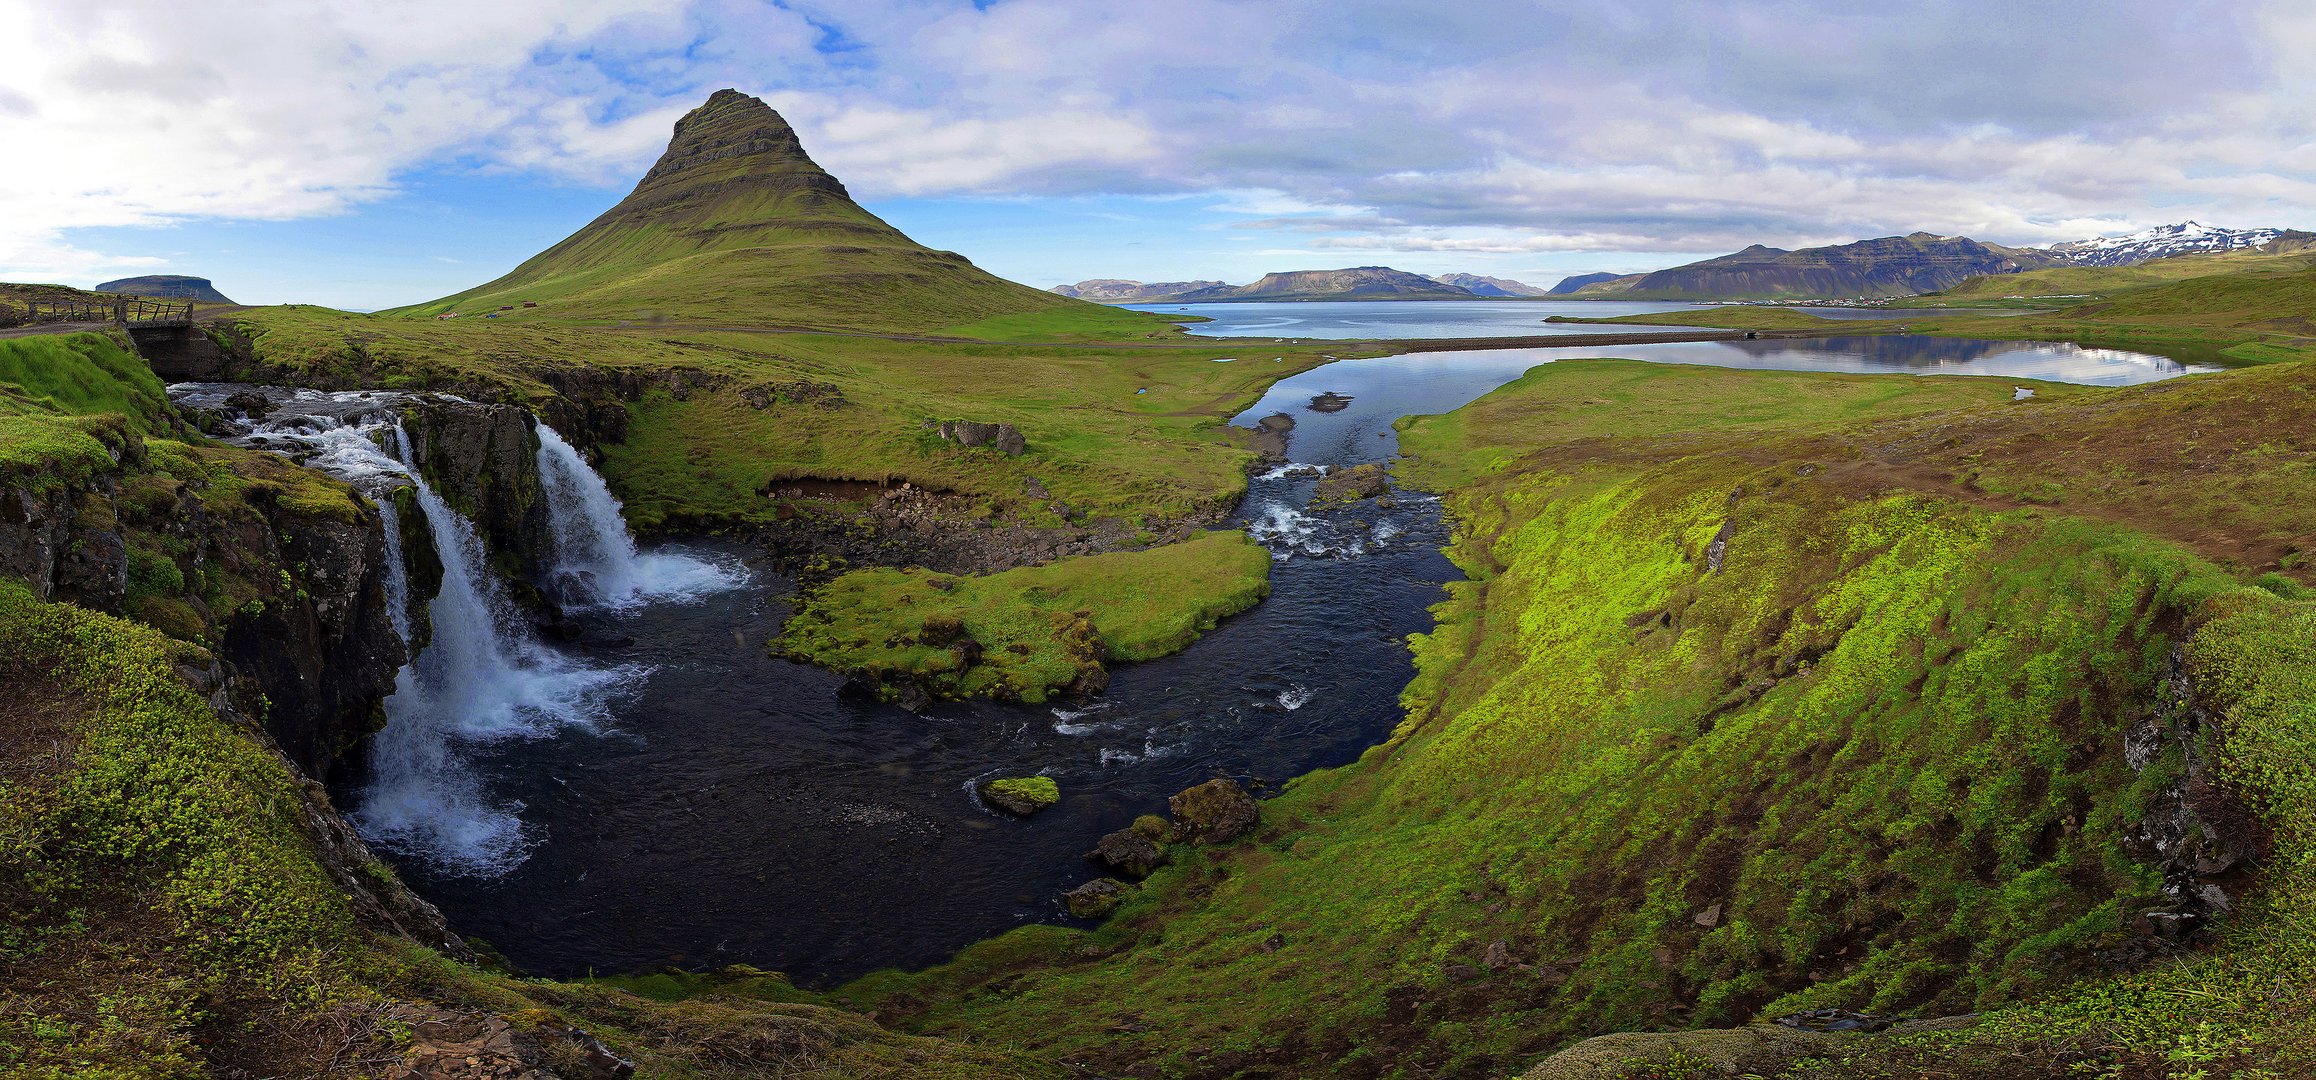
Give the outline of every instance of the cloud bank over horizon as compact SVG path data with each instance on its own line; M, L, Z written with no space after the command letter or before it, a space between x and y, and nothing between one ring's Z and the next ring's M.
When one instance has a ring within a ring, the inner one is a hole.
M1922 229L2014 244L2041 244L2192 218L2223 225L2311 225L2316 212L2316 11L2290 2L1921 3L1860 8L1831 0L1413 5L1153 0L1130 6L1043 1L729 0L373 4L344 0L182 6L130 0L0 0L8 26L45 28L0 39L0 140L20 164L0 187L0 278L86 279L163 265L167 227L192 222L302 222L366 213L427 184L461 190L508 183L622 191L663 146L672 120L723 85L765 97L796 125L813 155L871 204L976 200L1084 214L1076 234L1101 244L1100 213L1171 213L1224 233L1239 259L1323 254L1429 255L1497 268L1590 253L1714 254L1757 242L1790 247Z

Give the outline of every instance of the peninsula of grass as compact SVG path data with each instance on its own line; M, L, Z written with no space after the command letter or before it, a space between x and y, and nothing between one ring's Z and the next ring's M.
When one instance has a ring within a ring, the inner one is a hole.
M2026 408L2083 391L2081 387L2022 379L1958 376L1907 376L1740 370L1703 366L1606 359L1562 361L1541 365L1459 409L1445 414L1405 417L1397 422L1402 456L1393 467L1403 483L1433 491L1451 490L1498 471L1545 445L1579 441L1660 437L1670 439L1757 431L1802 432L1893 416L1978 406ZM2033 390L2032 398L2014 401L2018 389Z
M935 698L987 697L1036 703L1062 691L1099 689L1107 661L1146 661L1181 650L1226 617L1254 606L1269 593L1270 554L1240 532L1215 532L1161 548L1078 557L984 576L943 575L916 569L870 569L844 574L807 595L772 646L779 654L848 674L895 697L914 689Z
M1829 320L1798 310L1770 306L1736 305L1650 315L1568 319L1562 321L1610 324L1629 323L1755 330L1807 330L1847 336L1899 332L2009 340L2059 340L2093 346L2149 351L2185 361L2240 365L2316 359L2316 325L2308 314L2316 309L2316 255L2213 257L2157 273L2142 267L2029 272L2015 277L2034 280L2036 274L2066 274L2046 287L2098 291L2096 296L2053 296L2018 315L1944 315L1928 319L1896 306L1882 320ZM1985 307L1989 292L2036 286L2000 277L1970 279L1950 292L1907 299L1908 307ZM2184 277L2169 276L2191 270L2211 271Z

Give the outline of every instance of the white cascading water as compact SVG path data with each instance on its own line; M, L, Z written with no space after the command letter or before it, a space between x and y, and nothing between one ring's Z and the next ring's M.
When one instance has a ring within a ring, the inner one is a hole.
M490 876L520 864L531 844L516 802L492 800L463 748L598 726L612 719L611 706L649 670L640 666L591 667L540 642L500 587L479 534L418 472L393 408L402 398L390 392L296 392L235 442L279 452L355 485L378 506L384 528L384 585L391 624L406 642L412 639L412 596L393 490L412 487L442 568L441 586L426 608L430 637L397 675L396 690L384 703L388 723L369 743L371 773L353 820L365 837L394 850L415 854L445 872ZM677 555L638 552L605 485L567 443L542 423L540 460L557 554L555 577L585 587L588 604L624 610L652 599L689 597L742 583L745 572ZM187 385L171 388L182 401L212 407L236 388Z
M627 528L621 506L599 474L589 466L579 451L543 422L535 427L540 443L537 460L549 514L554 556L550 585L560 601L573 607L627 610L651 601L690 599L739 584L737 570L673 552L640 553Z
M550 735L569 727L590 728L610 720L609 705L620 689L645 672L635 667L592 668L550 650L537 640L506 598L487 566L487 551L470 521L450 507L414 467L398 427L392 431L404 475L414 488L442 569L441 587L428 607L431 640L397 677L396 691L385 703L389 722L370 742L372 775L355 822L365 835L388 846L419 852L446 869L485 875L499 873L520 862L529 845L516 803L494 804L460 752L460 746Z

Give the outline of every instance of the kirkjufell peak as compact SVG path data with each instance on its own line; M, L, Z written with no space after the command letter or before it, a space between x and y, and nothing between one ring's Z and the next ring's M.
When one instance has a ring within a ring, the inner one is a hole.
M889 331L924 331L1075 303L987 274L956 253L927 249L856 203L844 185L812 160L791 124L761 98L723 88L676 122L667 149L625 198L581 229L493 282L408 310L442 317L567 318L703 322Z

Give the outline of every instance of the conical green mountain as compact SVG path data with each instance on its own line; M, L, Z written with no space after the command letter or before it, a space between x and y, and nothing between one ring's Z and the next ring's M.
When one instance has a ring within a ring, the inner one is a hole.
M793 129L776 111L755 97L725 88L676 122L670 146L629 195L586 227L492 282L402 313L478 317L508 308L504 318L661 319L690 323L912 332L934 330L994 317L1080 306L1077 302L997 278L954 253L928 249L856 204L841 183L808 157Z

